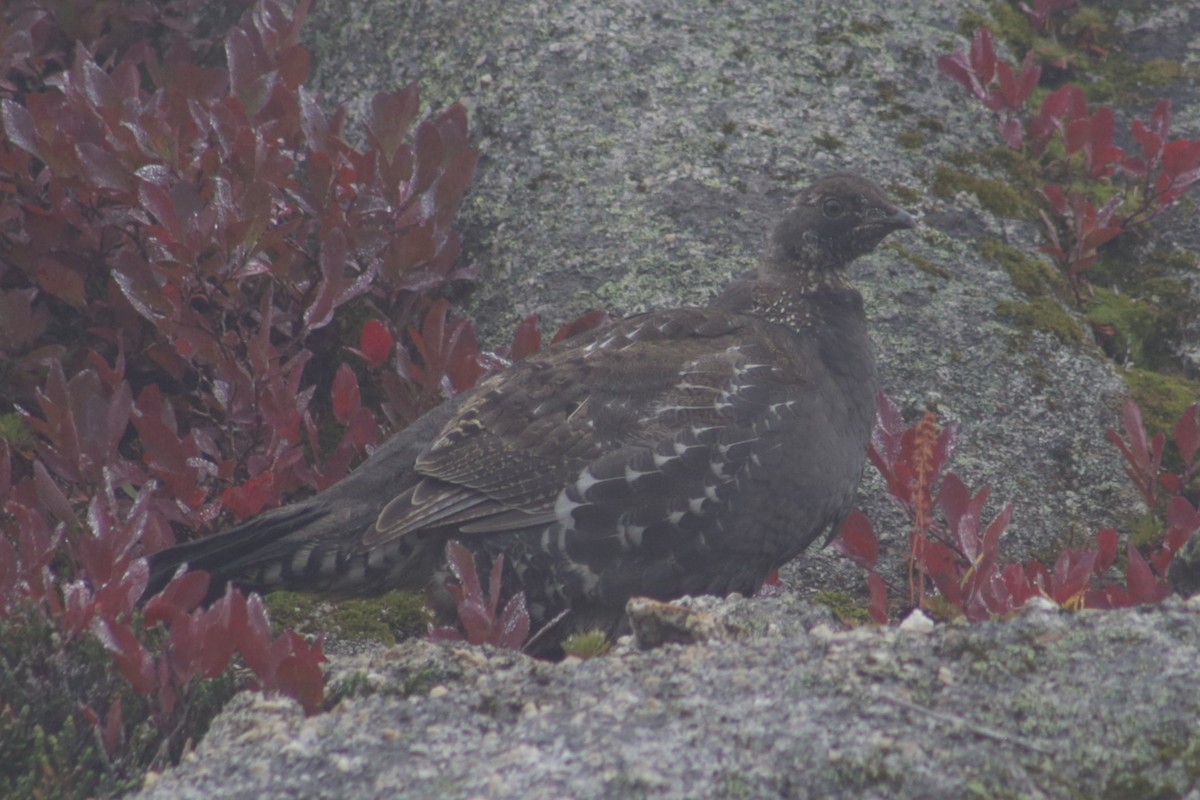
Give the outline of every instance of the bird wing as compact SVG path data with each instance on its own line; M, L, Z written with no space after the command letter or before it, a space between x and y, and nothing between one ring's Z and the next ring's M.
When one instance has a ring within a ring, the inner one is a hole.
M678 524L685 514L700 514L721 500L742 463L752 456L752 444L771 426L764 422L781 399L779 360L784 348L771 346L783 330L750 317L711 309L686 309L640 315L565 342L517 365L480 386L418 457L414 468L424 478L386 505L362 542L369 549L411 532L449 525L468 535L529 528L557 521L566 527L610 536L619 528L635 538L658 523ZM761 328L777 329L764 338Z

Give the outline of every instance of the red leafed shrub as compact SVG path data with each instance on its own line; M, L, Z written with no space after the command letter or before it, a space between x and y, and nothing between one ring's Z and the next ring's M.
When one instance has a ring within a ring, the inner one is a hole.
M1036 114L1027 115L1025 108L1042 74L1032 51L1026 54L1019 70L995 55L989 30L976 29L969 49L937 58L937 69L1001 116L1000 133L1007 146L1025 152L1049 182L1040 190L1046 206L1040 211L1047 243L1042 248L1067 275L1080 303L1089 292L1085 272L1097 261L1099 248L1123 233L1138 233L1200 181L1200 140L1170 139L1170 102L1164 98L1155 105L1149 123L1135 119L1129 131L1142 154L1131 156L1114 143L1115 117L1112 108L1103 105L1090 112L1082 88L1068 83L1045 95ZM1037 28L1044 27L1052 12L1066 10L1077 3L1047 0L1032 7L1021 5ZM1097 196L1107 198L1097 208Z
M456 317L438 291L473 274L456 265L460 242L451 225L478 161L460 105L423 118L416 85L373 97L360 146L348 144L345 109L329 110L304 88L310 57L297 38L309 4L259 0L218 39L198 36L193 17L224 9L192 0L61 3L54 0L13 0L0 13L0 355L5 365L0 400L17 414L0 415L0 658L1 698L28 696L45 719L0 714L0 751L20 755L0 771L0 789L57 797L108 794L200 733L233 685L226 668L235 653L251 669L250 683L297 698L311 714L323 704L322 647L290 632L272 637L261 604L233 590L204 610L205 576L184 574L137 612L147 573L142 555L170 545L180 533L203 534L283 502L290 493L325 489L393 429L508 363L503 355L479 352L471 322ZM80 670L73 660L98 649L111 657L74 697L57 697L58 677ZM30 745L28 733L34 723L78 735ZM526 356L541 344L524 326L513 351ZM106 752L89 750L97 736Z
M1117 445L1128 463L1126 470L1154 516L1165 508L1162 538L1147 558L1131 543L1127 545L1124 583L1109 578L1118 555L1118 533L1110 527L1097 532L1093 548L1062 550L1051 569L1036 560L1002 565L998 546L1014 510L1011 503L986 525L983 521L989 490L987 486L973 494L956 474L944 471L954 448L953 428L942 429L928 412L919 423L906 429L894 404L881 393L869 457L886 482L889 494L906 512L911 522L908 562L909 606L960 614L974 622L1010 613L1034 597L1044 597L1066 608L1113 608L1160 601L1170 593L1166 578L1168 565L1189 537L1200 530L1200 511L1179 493L1200 474L1199 402L1188 408L1176 427L1176 444L1185 465L1181 474L1171 473L1160 468L1165 436L1159 433L1148 442L1136 404L1129 400L1125 410L1125 437L1110 430L1107 437ZM868 518L855 511L845 522L834 547L868 570L869 612L876 623L888 620L885 584L876 571L879 544ZM1165 500L1159 490L1171 495Z
M520 649L530 635L530 621L523 592L510 597L501 611L500 606L501 575L504 562L503 555L498 556L492 565L486 597L471 552L458 541L452 539L446 546L447 561L454 576L454 580L447 580L446 587L455 601L461 629L453 627L436 627L431 629L431 639L447 641L465 640L471 644L490 644L511 649Z
M309 3L257 2L220 41L198 37L192 19L206 4L191 1L90 3L14 0L0 14L0 354L6 367L0 400L18 413L1 416L0 650L4 699L26 697L46 718L0 717L0 751L22 755L0 771L0 791L72 797L111 793L165 754L174 757L216 709L235 652L251 668L251 683L296 697L311 713L322 705L321 646L289 633L273 637L260 604L234 591L201 610L204 575L178 577L139 614L135 605L147 582L143 554L170 545L180 531L207 532L280 503L291 492L322 489L342 477L383 435L379 420L364 402L359 379L386 366L396 330L408 336L396 351L399 367L370 385L395 388L419 370L428 405L503 363L478 352L469 323L455 320L435 292L470 273L455 266L460 240L450 227L477 162L461 106L422 119L416 85L374 97L360 148L347 143L344 109L329 111L304 89L310 58L297 39ZM84 669L73 661L98 647L110 655L75 697L54 698L57 677ZM33 725L77 733L39 744L28 740ZM384 401L394 425L410 420L418 409ZM106 751L86 767L94 735Z

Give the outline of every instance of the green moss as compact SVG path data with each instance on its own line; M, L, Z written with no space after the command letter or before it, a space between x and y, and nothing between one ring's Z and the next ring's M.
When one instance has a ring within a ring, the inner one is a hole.
M931 188L934 194L943 198L951 198L961 191L970 192L977 197L984 208L999 216L1012 219L1035 219L1037 215L1037 206L1031 195L1020 192L1010 184L943 165L938 168Z
M835 591L823 591L815 594L811 600L830 609L834 616L840 623L849 627L857 627L871 623L871 617L865 608L847 593Z
M1088 274L1094 286L1115 287L1116 291L1096 289L1096 310L1088 314L1096 323L1111 326L1118 340L1105 344L1109 354L1121 361L1128 353L1136 366L1167 372L1178 371L1180 367L1176 344L1186 336L1185 330L1200 314L1200 305L1183 276L1194 272L1200 259L1193 253L1181 250L1160 250L1148 255L1136 251L1136 242L1125 242L1123 237L1117 240L1118 247L1106 249Z
M1148 512L1137 516L1131 523L1129 541L1139 548L1148 548L1156 545L1163 540L1165 529L1163 525L1155 519L1154 515Z
M425 634L429 619L422 594L394 591L375 598L361 599L347 599L334 602L321 595L292 592L274 592L263 598L276 630L291 628L304 633L326 632L344 640L360 642L379 642L390 646L398 641Z
M1111 357L1118 362L1145 366L1144 343L1153 336L1156 326L1157 310L1148 303L1104 288L1095 288L1093 300L1087 311L1087 319L1093 324L1111 330L1111 339L1106 347Z
M235 691L235 683L229 670L214 679L195 681L179 700L187 709L165 732L145 697L136 693L118 671L112 657L97 637L85 634L67 640L39 607L27 603L14 605L0 623L0 777L0 797L77 799L120 796L138 788L147 769L153 764L158 768L179 758L186 740L198 740L207 730L211 720ZM103 753L96 730L84 715L85 707L104 717L116 702L121 703L121 739L112 755Z
M1181 796L1179 788L1170 783L1158 784L1139 774L1117 774L1109 778L1100 796L1101 800L1172 800Z
M901 256L907 260L923 273L942 279L948 279L952 277L952 273L924 256L909 250L899 243L889 242L884 245L884 249Z
M924 194L903 184L893 183L888 186L889 194L903 206L914 206L920 203L924 198Z
M917 122L919 128L934 133L941 133L945 132L945 125L941 120L931 117L924 117Z
M997 306L997 313L1001 318L1009 320L1025 331L1042 331L1056 336L1060 341L1070 344L1082 342L1086 338L1083 329L1063 308L1056 300L1049 298L1038 298L1026 303L1002 300Z
M1003 785L998 785L992 780L974 780L967 783L964 788L966 793L965 797L971 800L1022 800L1025 796Z
M373 680L369 674L361 670L356 671L328 687L326 701L326 708L332 708L347 698L356 697L366 697L378 695L403 698L418 695L427 695L435 686L451 683L461 679L461 675L427 665L406 674L389 674L388 680Z
M989 237L981 242L981 251L984 256L1000 265L1007 273L1016 289L1031 298L1054 296L1064 298L1070 296L1070 288L1065 278L1043 259L1032 257L1027 252L1003 243L998 239Z
M920 149L926 142L926 134L920 131L911 130L909 131L903 131L896 135L896 139L899 145L906 149L915 150Z
M563 641L562 648L566 655L582 659L588 659L604 655L611 649L611 642L606 634L601 630L572 634Z
M992 20L984 22L984 26L988 28L1015 53L1023 54L1034 47L1037 38L1027 15L1014 4L1000 0L995 0L987 7Z
M849 29L851 33L861 36L868 35L876 35L882 33L886 30L885 26L878 22L855 19L849 24Z
M1179 62L1161 58L1156 58L1142 62L1119 59L1095 63L1093 70L1099 78L1095 84L1107 89L1105 93L1123 102L1141 99L1147 90L1161 89L1181 80L1196 79L1196 68L1188 68ZM1088 92L1089 98L1098 101L1109 98L1099 96L1093 97L1093 92Z
M33 437L23 419L17 413L0 414L0 439L15 448L21 448L31 443Z
M1172 376L1138 368L1130 368L1119 372L1139 406L1144 424L1150 436L1159 431L1170 433L1184 410L1200 396L1200 381L1178 376Z
M816 146L831 152L836 152L844 147L846 142L829 132L824 132L814 138L813 142Z

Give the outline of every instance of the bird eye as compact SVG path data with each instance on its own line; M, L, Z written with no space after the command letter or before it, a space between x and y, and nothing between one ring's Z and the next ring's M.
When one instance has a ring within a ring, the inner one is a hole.
M843 212L843 205L839 200L830 198L824 201L822 206L823 212L826 217L837 217Z

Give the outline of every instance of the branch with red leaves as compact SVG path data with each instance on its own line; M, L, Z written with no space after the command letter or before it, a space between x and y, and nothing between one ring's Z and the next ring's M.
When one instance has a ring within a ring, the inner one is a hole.
M1082 89L1070 83L1046 95L1036 115L1025 120L1025 107L1042 73L1031 50L1018 69L995 56L991 32L981 27L973 34L970 49L937 58L937 69L1001 116L1000 135L1012 149L1024 149L1051 181L1040 190L1048 206L1040 211L1047 242L1041 249L1052 257L1069 279L1079 302L1089 293L1085 273L1094 264L1103 245L1125 232L1138 232L1177 201L1200 180L1200 140L1170 139L1170 101L1163 98L1155 106L1149 123L1134 119L1129 132L1142 153L1131 157L1114 144L1115 117L1112 108L1103 105L1091 113ZM1044 23L1052 12L1074 5L1048 0L1033 9L1023 6L1036 25ZM1101 185L1109 195L1114 187L1119 189L1097 209L1093 197ZM1060 143L1063 158L1051 158L1053 140Z
M1188 409L1176 425L1176 443L1186 466L1180 475L1160 469L1165 438L1161 433L1147 440L1136 405L1130 400L1125 409L1125 438L1110 430L1108 434L1127 460L1127 472L1151 508L1164 504L1157 488L1162 487L1172 496L1165 503L1166 526L1162 540L1146 559L1133 544L1126 545L1125 583L1116 583L1107 577L1118 556L1118 533L1109 527L1098 532L1094 549L1063 549L1051 569L1036 561L1001 565L998 545L1014 513L1011 503L984 527L984 509L990 492L987 486L973 494L947 466L953 450L954 427L940 428L928 412L917 424L904 429L898 409L881 393L869 457L885 481L891 497L910 517L908 569L910 607L931 608L930 589L936 590L939 603L975 622L1014 612L1034 596L1046 598L1065 608L1113 608L1160 601L1170 593L1165 576L1172 558L1192 535L1200 531L1200 511L1179 493L1200 471L1199 402ZM868 571L869 614L878 623L888 620L886 585L877 572L878 541L868 518L855 511L844 525L834 546Z

